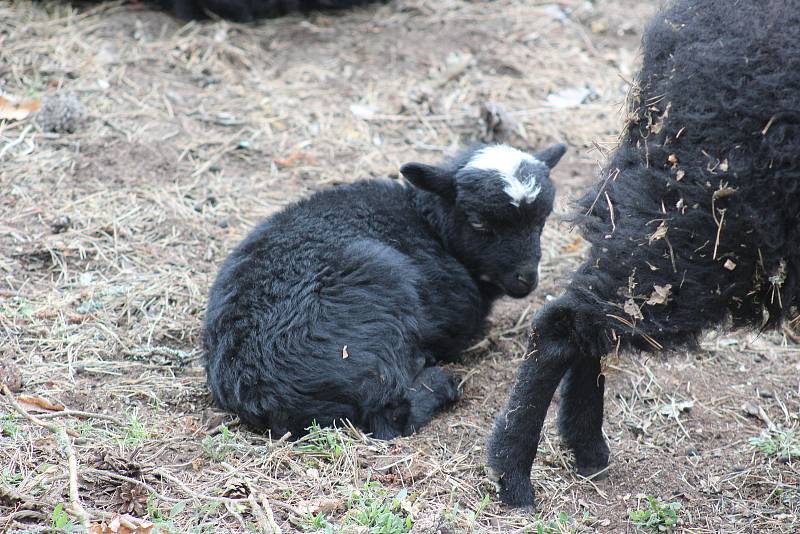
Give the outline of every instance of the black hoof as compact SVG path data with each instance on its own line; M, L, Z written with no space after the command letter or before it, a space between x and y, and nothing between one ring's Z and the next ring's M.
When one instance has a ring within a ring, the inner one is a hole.
M487 466L487 473L488 477L494 484L500 499L502 503L509 507L529 510L533 512L534 504L534 491L528 473L523 470L509 470L504 472Z
M605 441L601 439L590 445L583 444L575 447L571 447L575 456L575 470L582 476L599 480L605 478L608 473L608 464L610 451Z
M608 464L603 465L599 465L581 466L576 465L576 470L578 474L586 478L590 478L593 480L602 480L608 477Z

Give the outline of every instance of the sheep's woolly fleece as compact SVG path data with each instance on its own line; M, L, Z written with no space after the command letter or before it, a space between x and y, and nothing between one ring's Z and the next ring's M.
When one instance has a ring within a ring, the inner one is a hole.
M586 239L593 245L589 259L571 281L585 312L603 322L614 316L624 319L609 322L616 334L633 334L638 346L676 346L693 340L686 336L731 315L736 325L771 325L797 308L800 273L800 1L730 1L681 0L652 21L643 40L643 67L630 103L630 116L621 144L612 157L599 183L579 201L580 221Z

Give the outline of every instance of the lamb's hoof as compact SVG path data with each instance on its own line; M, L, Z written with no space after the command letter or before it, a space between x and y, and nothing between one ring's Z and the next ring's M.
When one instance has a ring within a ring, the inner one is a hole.
M534 508L534 492L533 487L530 481L529 474L519 472L525 470L509 470L504 472L487 466L487 475L489 479L494 485L501 501L504 505L514 508L527 510L532 512Z

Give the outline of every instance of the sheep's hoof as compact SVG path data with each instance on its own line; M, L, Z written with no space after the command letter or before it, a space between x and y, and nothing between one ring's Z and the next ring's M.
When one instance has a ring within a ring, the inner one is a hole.
M608 474L608 467L610 451L604 440L600 439L589 446L585 444L579 447L573 447L575 458L575 469L581 476L598 480L606 478Z
M524 509L529 511L533 511L534 505L534 491L528 473L523 470L511 470L503 472L490 467L486 468L488 479L494 484L500 499L504 504L510 507Z
M607 463L603 465L576 465L576 469L577 473L583 477L587 478L591 478L593 480L602 480L608 477L608 465Z

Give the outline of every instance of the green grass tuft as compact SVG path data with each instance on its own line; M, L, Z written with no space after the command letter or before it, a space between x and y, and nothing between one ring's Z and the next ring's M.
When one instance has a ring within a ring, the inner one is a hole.
M763 431L759 436L751 438L749 442L752 446L762 453L768 456L773 456L786 461L796 458L800 458L800 438L794 429L782 429L774 428Z
M322 458L330 461L334 461L343 455L347 446L352 442L339 428L321 427L315 422L307 428L308 434L299 440L295 446L295 450Z
M646 499L646 505L643 509L640 502L640 506L637 510L629 511L629 520L639 529L648 532L654 533L669 532L678 522L678 513L681 508L681 504L676 502L666 503L649 495Z
M224 461L233 448L232 446L236 440L235 436L227 427L223 425L219 434L212 436L206 436L202 441L201 445L203 453L210 459L219 462Z
M409 532L414 524L411 517L403 508L402 503L407 499L407 491L404 489L395 494L385 489L377 482L368 482L361 488L352 491L346 501L347 510L339 521L334 522L322 512L315 514L308 514L300 527L304 532L317 532L327 534L335 534L348 531L348 527L360 527L371 534L404 534Z
M20 431L20 427L16 424L14 416L11 414L4 413L0 413L0 436L4 436L13 437L17 435Z

